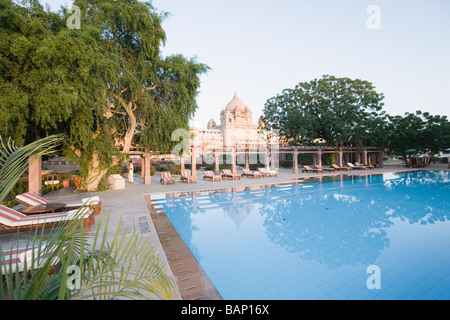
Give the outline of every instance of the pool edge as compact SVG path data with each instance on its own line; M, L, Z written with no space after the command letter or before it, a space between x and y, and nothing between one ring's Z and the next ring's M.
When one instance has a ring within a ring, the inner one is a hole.
M224 300L191 252L179 235L167 217L164 211L160 209L154 208L149 193L145 197L148 207L150 215L162 247L180 293L183 300Z

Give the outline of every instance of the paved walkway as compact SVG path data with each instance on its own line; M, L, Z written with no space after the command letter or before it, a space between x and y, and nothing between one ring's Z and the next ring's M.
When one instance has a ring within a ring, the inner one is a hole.
M103 208L103 216L110 214L110 226L107 233L107 239L111 239L120 221L122 228L128 228L128 232L133 232L135 229L141 236L149 239L153 245L156 253L165 265L169 274L173 277L165 254L162 247L149 213L148 204L146 200L146 195L178 191L204 190L228 188L239 186L247 186L259 184L265 184L285 182L291 182L299 178L303 178L320 175L315 173L302 173L294 174L291 169L285 169L279 168L278 177L264 177L260 179L242 178L239 180L226 180L213 182L210 180L202 180L203 172L198 170L198 183L177 182L173 184L162 185L159 181L159 176L153 176L151 185L144 185L142 179L136 175L134 184L126 183L125 189L117 190L110 190L92 193L82 193L74 192L70 189L63 189L47 196L48 200L77 200L91 195L95 195L101 197ZM353 170L350 174L357 175L373 174L399 171L407 171L411 169L392 166L383 168L371 170ZM3 248L8 248L11 242L17 240L17 234L1 234L0 241ZM91 234L96 231L100 216L96 216L96 224L91 227ZM321 175L349 174L349 172L341 172L335 173L325 173ZM441 166L434 169L449 170ZM178 294L176 298L180 299L182 295Z

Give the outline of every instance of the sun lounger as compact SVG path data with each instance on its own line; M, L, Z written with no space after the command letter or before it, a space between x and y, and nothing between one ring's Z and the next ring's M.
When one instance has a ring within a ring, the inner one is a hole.
M160 182L164 184L165 186L168 183L175 183L175 178L172 177L170 172L161 172L161 175Z
M360 170L365 170L368 168L360 166L356 166L351 163L347 163L348 166L353 169Z
M254 172L248 169L242 169L243 173L241 175L242 177L246 176L247 177L251 177L255 179L256 178L261 178L262 176L260 172Z
M187 183L193 182L197 182L197 178L192 176L190 170L182 170L181 173L181 180L183 181L187 181Z
M331 165L334 169L340 171L338 170L350 171L352 170L351 167L345 166L347 167L341 167L336 164L333 164Z
M271 170L264 168L259 168L259 172L263 175L266 175L271 177L273 176L277 177L277 171L273 170Z
M214 171L205 171L204 173L203 180L207 179L211 179L213 181L222 181L222 176L220 175L216 175L212 172Z
M23 274L24 271L31 271L31 269L38 269L46 263L50 253L50 249L45 248L47 245L45 241L43 244L39 246L37 245L33 247L23 247L15 248L10 250L2 251L3 259L2 264L0 269L2 274L5 275L9 273L16 273ZM55 256L50 263L53 268L50 273L51 274L57 272L61 266L59 257Z
M238 174L233 174L231 170L229 169L224 169L223 168L222 173L223 171L222 178L228 179L228 178L233 180L238 179L240 180L241 176Z
M321 169L323 171L334 172L337 171L333 168L322 167L321 165L315 165L313 166L317 169Z
M355 162L355 165L358 166L362 167L366 167L366 168L371 170L375 168L374 167L373 165L362 164L358 164L360 163Z
M88 205L95 210L95 215L98 215L100 213L102 206L102 202L98 196L92 196L94 197L85 198L75 201L70 201L58 200L57 203L64 203L66 209L71 210L80 208L80 207ZM35 193L31 192L27 192L16 196L15 199L20 203L28 207L33 206L52 203L52 202L42 197Z
M322 173L323 171L323 169L311 168L310 166L306 165L302 166L305 168L302 170L302 174L304 172L313 172Z
M0 233L4 233L20 231L26 231L46 227L50 227L67 223L78 217L82 218L85 230L89 230L90 226L95 223L94 210L89 207L62 212L43 214L39 214L27 215L15 210L2 205L0 205ZM82 211L78 214L79 209Z

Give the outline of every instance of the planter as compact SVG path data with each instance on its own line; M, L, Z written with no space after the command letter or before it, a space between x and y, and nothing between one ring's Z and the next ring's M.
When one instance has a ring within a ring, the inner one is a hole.
M67 188L70 187L70 181L68 180L64 180L63 183L63 188Z
M80 185L82 181L82 177L80 176L74 176L76 175L72 176L73 180L73 186L76 188Z

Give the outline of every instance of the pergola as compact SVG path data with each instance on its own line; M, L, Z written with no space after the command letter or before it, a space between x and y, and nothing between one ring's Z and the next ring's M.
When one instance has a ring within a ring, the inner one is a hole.
M379 147L365 147L361 148L353 147L336 147L314 146L281 146L277 144L273 144L262 147L250 146L235 146L210 149L205 149L199 146L191 145L190 155L186 156L180 156L180 162L181 170L185 170L185 160L190 158L191 166L191 175L197 176L196 164L198 156L207 157L214 157L215 171L219 173L220 157L226 156L226 163L231 164L231 170L235 175L237 172L237 158L244 159L242 163L247 170L251 161L262 155L265 157L263 162L267 168L275 169L278 165L277 161L287 154L291 154L293 158L293 173L298 173L298 154L311 154L313 157L313 165L322 165L322 154L336 154L336 163L341 166L348 162L360 162L364 164L375 164L379 167L383 167L383 158L384 150ZM42 159L35 157L30 157L29 176L29 191L41 194ZM143 158L141 175L146 185L151 184L151 178L150 171L151 165L150 160L152 153L148 151L130 151L129 155L141 155Z
M42 190L41 182L42 176L42 158L40 157L30 156L29 161L29 170L28 181L29 191L40 195ZM131 155L141 155L143 159L142 164L142 168L141 175L146 185L151 184L151 179L150 170L151 166L150 159L152 154L147 151L132 151L128 153Z
M238 146L218 148L204 150L200 147L196 146L191 146L191 152L189 157L184 156L180 156L181 171L185 169L185 159L190 157L191 165L192 175L196 176L196 165L198 156L209 156L214 157L215 171L219 173L220 157L224 156L228 157L226 163L231 164L231 171L236 175L237 165L237 159L239 156L244 157L243 167L248 169L251 157L263 154L265 159L263 162L267 169L271 167L273 170L278 164L275 162L280 158L276 155L282 155L291 154L293 158L293 172L298 174L298 154L311 154L313 157L313 165L322 165L322 154L336 154L337 165L341 166L348 162L357 162L365 164L375 164L379 167L383 167L383 158L384 152L383 148L377 147L365 147L361 148L353 147L334 147L312 146L289 146L269 145L266 147L238 147Z

